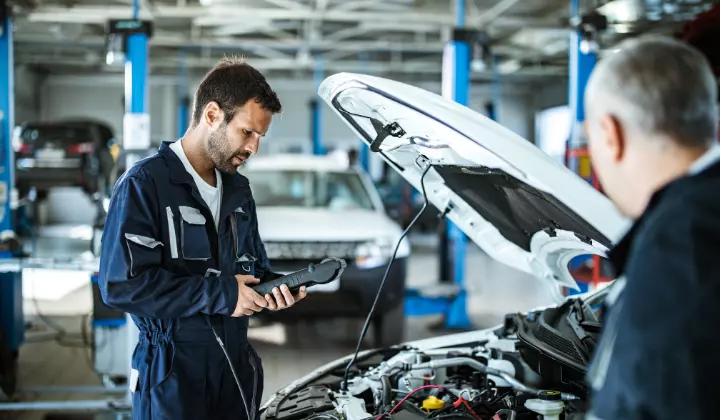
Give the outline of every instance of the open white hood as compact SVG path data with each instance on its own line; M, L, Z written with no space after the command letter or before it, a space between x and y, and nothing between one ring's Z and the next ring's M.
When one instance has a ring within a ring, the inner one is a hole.
M621 216L609 200L580 177L546 155L534 145L501 125L466 107L431 92L395 81L365 75L341 73L329 77L320 85L319 94L356 133L417 189L421 189L420 179L427 162L433 166L425 176L424 183L428 198L438 209L448 211L447 216L490 256L517 269L530 273L554 286L563 285L573 288L578 287L568 270L568 262L576 256L586 254L604 255L607 250L627 229L629 221ZM384 132L380 142L376 141L379 132Z

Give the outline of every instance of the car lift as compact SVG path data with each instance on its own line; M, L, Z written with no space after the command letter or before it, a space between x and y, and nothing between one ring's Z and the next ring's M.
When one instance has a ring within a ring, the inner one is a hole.
M12 147L12 138L15 124L14 117L14 65L13 42L13 25L10 6L4 0L0 0L0 64L0 80L3 85L0 89L0 242L2 237L15 238L13 226L13 213L11 205L11 194L14 184L14 159ZM22 274L15 272L2 272L0 277L0 390L8 394L14 391L16 384L18 350L24 339L24 321L22 303ZM15 255L12 249L0 243L0 260L12 259Z
M464 283L465 278L466 244L467 239L464 233L450 221L444 218L440 222L442 230L440 237L439 273L440 283L434 290L425 290L407 289L405 295L405 315L409 317L442 314L444 319L434 328L453 330L468 330L472 328L467 309L467 294ZM470 66L473 46L479 46L482 51L487 51L486 37L483 32L465 29L466 11L466 0L455 0L455 26L450 43L445 47L443 61L442 95L466 106L469 106Z
M570 137L567 143L565 157L565 165L594 186L599 189L598 181L591 167L583 125L585 119L584 96L586 86L597 61L597 34L607 28L608 23L606 17L594 11L588 14L581 14L579 6L579 0L571 0L571 7L569 24L574 29L571 33L570 54L569 104L573 117ZM584 293L597 286L605 279L601 272L602 263L599 255L577 257L570 262L572 275L577 280L578 290L568 288L565 292L569 295Z
M61 261L50 259L18 258L18 242L14 240L10 202L10 193L13 182L13 162L11 141L14 124L13 115L13 57L12 22L6 0L0 0L0 63L5 63L0 68L0 78L5 86L0 91L0 180L0 383L7 394L22 393L46 394L61 392L74 392L107 394L122 393L122 398L75 401L52 401L0 402L0 412L33 410L63 412L88 411L112 411L120 420L130 414L131 396L128 386L117 387L108 382L101 386L68 386L37 388L16 390L14 380L18 350L23 341L25 328L22 305L22 272L23 268L75 269L97 273L100 264L97 258L91 261ZM108 60L123 58L125 63L126 97L126 112L123 123L123 147L127 155L127 169L145 155L150 147L150 128L146 100L148 93L148 41L152 34L152 22L139 20L139 0L134 0L132 19L111 20L108 25ZM103 305L101 299L95 299L93 326L127 327L128 343L126 364L129 378L130 358L137 341L137 330L127 314L114 312ZM99 212L94 229L102 228L104 212ZM97 274L92 276L93 290L97 294Z

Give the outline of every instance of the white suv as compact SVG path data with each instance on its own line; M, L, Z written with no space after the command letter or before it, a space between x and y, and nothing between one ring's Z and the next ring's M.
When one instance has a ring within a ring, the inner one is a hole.
M265 314L261 316L285 322L302 319L337 317L364 318L368 312L402 230L386 213L379 195L370 177L361 169L348 167L347 161L330 156L296 155L253 156L239 171L249 179L257 209L260 235L263 241L273 270L280 273L296 271L330 256L346 259L348 266L339 281L312 287L307 298L301 303L288 310ZM376 344L388 345L402 342L404 335L404 293L408 259L410 252L409 242L404 238L399 248L377 306L373 324Z

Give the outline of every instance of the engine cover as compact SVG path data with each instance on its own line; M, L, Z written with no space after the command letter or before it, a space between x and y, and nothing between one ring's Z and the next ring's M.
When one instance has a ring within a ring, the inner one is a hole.
M292 394L286 398L279 400L280 404L274 403L270 405L264 413L263 419L292 420L303 419L315 413L331 410L335 408L331 399L331 390L325 386L311 386Z

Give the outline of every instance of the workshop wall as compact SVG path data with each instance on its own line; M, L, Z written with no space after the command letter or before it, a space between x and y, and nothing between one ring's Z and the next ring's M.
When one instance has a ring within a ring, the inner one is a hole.
M102 119L111 124L118 134L122 135L123 99L123 75L84 75L80 76L50 76L43 83L42 91L41 118L48 119L82 116ZM313 80L270 80L271 84L277 92L284 106L284 113L274 120L267 141L263 146L262 153L274 153L286 151L311 151L310 134L310 116L309 101L317 95ZM174 77L152 77L150 89L151 137L155 144L176 138L177 103L178 91ZM500 110L500 122L525 138L533 138L534 115L532 96L527 89L503 87L502 103ZM347 126L323 103L322 125L324 142L327 148L349 148L358 141ZM492 98L491 85L473 86L470 107L484 113L484 104ZM428 90L440 92L440 83L422 85ZM192 94L200 79L193 79L188 85L188 93Z
M26 66L16 66L14 75L15 79L15 87L14 91L15 97L15 120L16 124L26 121L35 120L40 118L40 100L39 96L40 92L39 86L42 79L41 75L33 71Z

